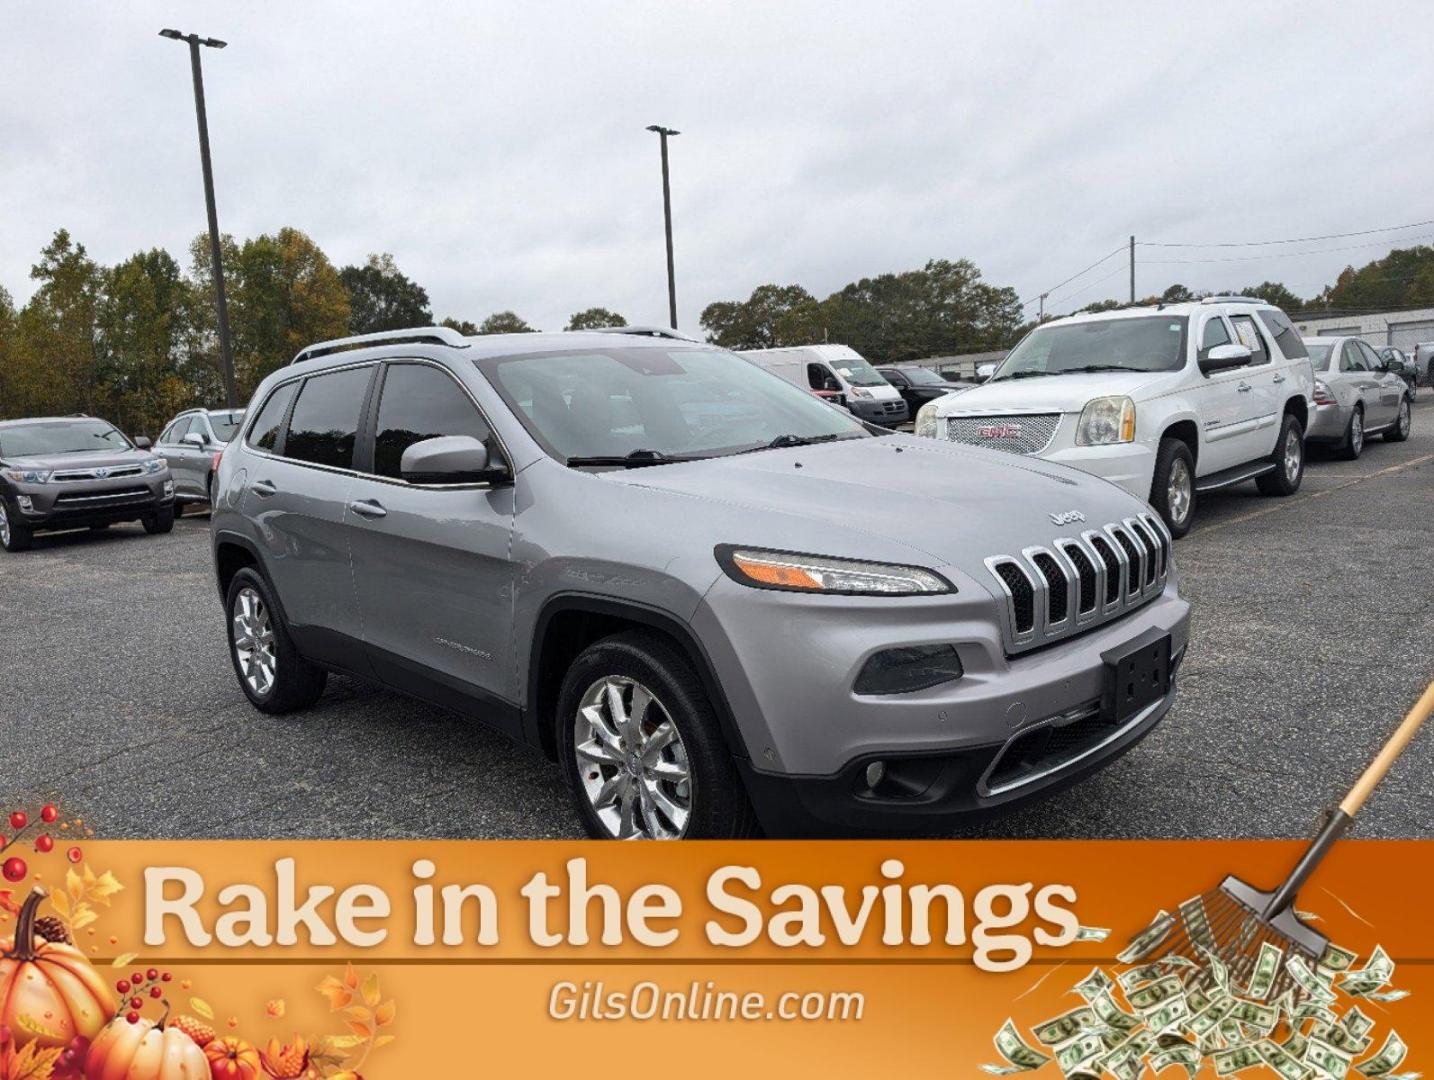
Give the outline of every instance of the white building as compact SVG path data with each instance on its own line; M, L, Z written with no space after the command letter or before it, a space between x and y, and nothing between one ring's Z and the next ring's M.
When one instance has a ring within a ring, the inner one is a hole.
M1334 336L1347 335L1358 336L1374 346L1391 345L1411 354L1416 343L1434 341L1434 308L1426 308L1382 313L1335 315L1292 319L1302 336Z

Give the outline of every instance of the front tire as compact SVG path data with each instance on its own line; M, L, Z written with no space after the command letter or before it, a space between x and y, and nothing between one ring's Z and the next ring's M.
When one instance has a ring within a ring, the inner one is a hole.
M1338 448L1338 456L1345 460L1356 460L1361 456L1365 441L1363 410L1356 406L1347 425L1344 437Z
M16 553L29 550L33 541L33 532L27 527L11 518L8 508L0 497L0 546L7 552Z
M1276 496L1289 496L1298 491L1304 474L1305 454L1304 429L1297 417L1286 413L1275 446L1276 469L1257 478L1257 487L1262 494Z
M559 692L557 717L560 764L585 831L594 839L732 839L753 834L756 820L705 690L690 663L665 639L650 632L632 631L600 640L583 651L568 669Z
M1181 440L1173 438L1163 438L1159 446L1154 473L1150 503L1159 514L1174 538L1181 538L1189 532L1193 521L1196 495L1194 458L1187 444Z
M147 533L153 535L169 533L173 530L176 513L174 506L161 508L155 515L143 519L143 525Z
M305 660L294 646L286 624L263 577L254 569L245 567L235 574L226 595L227 635L232 664L242 690L256 708L268 714L283 714L310 706L322 695L328 672Z
M1383 437L1386 442L1405 442L1409 437L1412 425L1411 402L1409 396L1404 396L1401 400L1398 414L1393 426L1384 433Z
M175 519L179 519L183 517L185 508L185 504L176 499L173 506L173 515Z

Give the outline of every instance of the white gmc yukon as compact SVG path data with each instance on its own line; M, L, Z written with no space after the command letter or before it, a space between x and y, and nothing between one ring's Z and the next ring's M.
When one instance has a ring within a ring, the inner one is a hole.
M1304 436L1315 384L1310 361L1297 331L1280 309L1249 297L1214 297L1195 302L1134 307L1043 322L1022 339L985 385L931 402L920 410L915 423L917 435L1037 456L1099 475L1148 500L1177 538L1190 529L1197 493L1254 480L1265 495L1289 495L1298 489L1304 468Z

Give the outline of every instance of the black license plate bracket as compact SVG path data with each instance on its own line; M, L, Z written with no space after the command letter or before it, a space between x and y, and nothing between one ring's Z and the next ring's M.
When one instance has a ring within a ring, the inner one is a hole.
M1102 703L1102 715L1109 722L1120 724L1166 696L1171 689L1171 635L1154 627L1138 638L1101 654L1107 669L1105 692Z

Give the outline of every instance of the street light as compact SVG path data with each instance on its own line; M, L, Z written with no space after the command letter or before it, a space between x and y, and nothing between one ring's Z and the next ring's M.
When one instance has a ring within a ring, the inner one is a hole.
M160 36L173 40L187 42L190 52L192 73L211 250L212 269L215 285L218 327L227 409L237 409L238 405L221 254L200 56L200 46L223 50L227 43L214 38L202 38L196 34L184 34L177 30L166 28L159 32Z
M675 136L681 133L676 130L657 125L649 125L646 130L657 133L660 139L665 226L670 323L673 329L677 329L677 312L675 296L675 279L673 249L673 239L667 141L669 136Z

